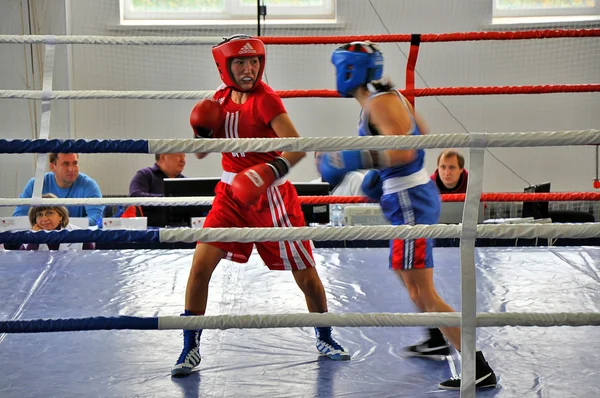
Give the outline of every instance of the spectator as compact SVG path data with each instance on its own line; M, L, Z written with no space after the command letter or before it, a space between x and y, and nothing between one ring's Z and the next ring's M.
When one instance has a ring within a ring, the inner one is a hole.
M80 229L80 228L69 223L69 214L66 207L62 206L38 206L29 208L28 217L33 231L71 230ZM94 243L72 243L50 244L43 244L31 243L21 245L21 250L94 250ZM49 193L42 196L44 198L57 198L57 196Z
M51 171L44 175L43 183L42 194L50 193L55 195L59 198L102 198L100 189L97 183L90 177L83 173L79 172L78 154L74 153L51 153L49 156L49 166ZM104 206L67 206L66 208L70 217L87 217L89 221L89 226L96 226L100 227L102 224L102 215ZM32 177L26 185L19 198L31 198L33 193L35 179ZM29 206L17 206L12 216L26 216L29 210Z
M454 149L448 149L441 152L437 160L437 167L431 178L436 184L440 193L443 194L451 194L466 193L468 180L468 173L464 166L465 163L463 155Z
M172 154L156 154L154 166L141 169L135 174L130 183L129 192L130 197L164 197L164 178L185 178L182 173L186 163L185 153L174 153ZM147 217L149 226L165 227L166 223L166 207L156 206L144 206L139 209L138 215Z

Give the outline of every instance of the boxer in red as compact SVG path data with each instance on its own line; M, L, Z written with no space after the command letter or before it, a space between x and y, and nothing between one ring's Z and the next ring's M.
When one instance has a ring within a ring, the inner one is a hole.
M299 137L279 96L261 80L265 65L265 47L261 40L243 35L236 35L225 40L213 48L212 52L223 83L217 90L212 100L201 101L193 110L190 119L196 138L262 138ZM203 226L211 228L236 227L292 227L305 226L303 215L295 188L285 177L289 170L305 156L304 152L275 152L265 153L222 153L223 176L215 191L216 196ZM325 291L316 269L309 240L288 242L227 243L214 242L197 244L187 285L184 315L204 315L207 303L209 282L212 274L222 258L243 263L248 261L254 245L267 267L272 270L289 270L305 296L309 312L323 313L328 311ZM189 375L201 360L199 345L202 330L184 330L184 349L171 372L173 377ZM350 355L333 339L331 327L315 327L317 351L333 360L350 360Z

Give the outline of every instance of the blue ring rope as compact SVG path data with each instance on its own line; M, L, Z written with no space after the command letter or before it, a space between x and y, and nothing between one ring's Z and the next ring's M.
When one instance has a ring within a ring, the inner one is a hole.
M20 320L14 321L0 321L0 333L36 333L57 332L80 331L103 330L159 330L158 317L144 317L120 316L118 317L99 317L77 318L55 319Z
M5 139L0 139L0 153L7 153L11 154L24 153L142 153L146 154L149 153L149 145L148 140L135 140L131 139L121 140L87 140L79 139L75 140L69 139L55 139L45 140L41 139L29 140L13 139L9 140Z
M159 230L90 230L82 229L80 230L69 230L51 231L47 232L43 231L18 231L0 232L0 244L45 243L55 244L66 243L105 242L133 242L160 243L160 234Z

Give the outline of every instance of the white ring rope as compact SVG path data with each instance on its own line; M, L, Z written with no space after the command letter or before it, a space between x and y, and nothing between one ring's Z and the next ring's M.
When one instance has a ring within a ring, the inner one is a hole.
M197 241L212 242L251 242L295 240L307 240L311 239L320 241L343 240L372 240L434 238L461 238L462 224L432 224L434 225L394 226L388 225L366 226L349 226L341 228L317 227L284 227L262 228L171 228L159 229L160 241L167 243L181 242L192 243ZM595 238L600 236L600 223L556 223L550 224L523 223L519 224L478 224L476 238L501 239L569 238L576 239Z
M176 153L183 152L187 153L206 152L269 152L278 150L287 151L331 151L357 149L372 150L394 149L441 148L462 148L471 147L471 134L465 133L454 133L450 134L433 134L418 136L321 137L280 138L276 139L268 138L238 139L148 139L149 153ZM576 145L600 145L600 130L596 129L587 130L538 132L479 133L485 136L485 147L534 147Z
M37 90L0 90L0 98L13 99L32 99L37 100L45 98L56 100L75 99L193 99L212 98L215 92L214 90L180 91L124 91L102 90L56 90L51 93L47 93Z
M35 201L29 198L0 198L0 207L4 207L21 206L25 205L29 206L33 205L54 206L88 206L111 205L123 205L127 206L132 205L155 206L170 206L174 205L181 206L204 206L212 204L214 197L163 197L159 198L145 197L131 197L109 198L61 198L53 199L45 198Z
M318 137L283 138L219 139L148 139L148 154L165 153L230 152L268 152L280 150L285 151L330 151L360 149L368 150L399 149L423 149L457 147L466 148L471 147L471 133L453 133L449 134L433 134L418 136ZM596 129L542 132L520 132L474 133L485 136L484 147L536 147L555 146L600 145L600 130Z
M186 329L190 330L205 329L227 329L305 327L333 326L342 327L460 327L460 313L456 312L448 313L433 313L349 313L339 314L325 313L321 314L315 313L263 315L229 315L180 317L182 316L169 316L159 317L158 329ZM477 327L530 326L577 326L600 325L600 313L514 313L478 313L475 320Z
M0 35L0 43L15 44L39 44L43 43L62 44L90 44L113 45L212 45L217 44L223 40L223 36L207 36L179 37L157 36L117 36L79 35L63 35L53 36L31 35Z
M48 98L57 100L60 99L194 99L209 98L213 96L215 90L200 90L176 91L162 90L158 91L154 90L137 90L133 91L105 90L56 90L51 93ZM39 90L0 90L0 98L15 99L42 99L45 94ZM339 99L339 97L330 97L333 99ZM303 90L289 90L292 91L305 91Z
M159 229L160 241L168 243L179 242L248 242L314 240L321 241L344 240L376 240L399 239L436 238L457 238L461 236L462 224L449 225L435 224L434 225L370 226L350 226L341 228L313 227L259 228L207 228L203 229L187 228ZM600 223L566 224L481 224L477 226L477 238L515 239L520 238L532 239L539 238L556 238L560 237L577 238L592 238L600 236Z

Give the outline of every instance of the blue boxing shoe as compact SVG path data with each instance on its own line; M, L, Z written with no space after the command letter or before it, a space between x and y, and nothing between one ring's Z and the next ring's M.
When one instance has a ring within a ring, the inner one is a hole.
M342 346L335 341L331 335L332 329L331 327L315 327L316 341L316 348L322 355L327 356L330 360L343 361L350 360L351 356Z
M184 346L180 355L176 363L171 370L171 377L182 377L191 374L194 368L199 365L201 361L200 348L200 338L202 333L202 329L198 330L183 330L184 342ZM192 316L195 315L186 310L181 316Z
M176 363L171 370L171 377L181 377L189 375L195 367L199 365L201 361L200 349L199 348L201 330L184 330L184 347Z

